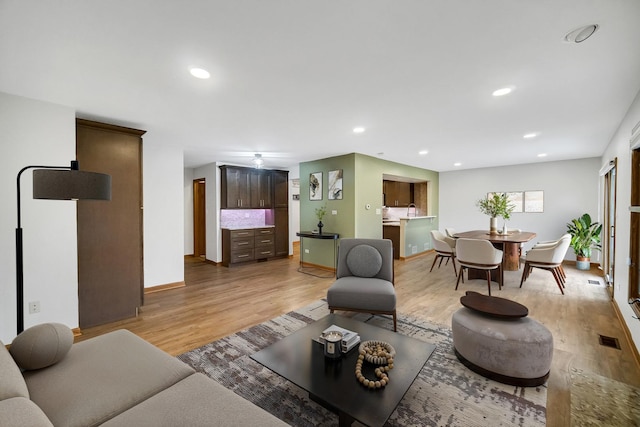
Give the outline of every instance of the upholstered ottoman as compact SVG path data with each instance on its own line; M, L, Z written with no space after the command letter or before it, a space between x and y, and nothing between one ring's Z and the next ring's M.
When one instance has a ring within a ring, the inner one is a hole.
M464 307L454 313L452 319L452 329L455 353L461 362L474 371L496 381L519 386L536 386L544 383L548 379L553 353L553 337L549 330L542 324L528 317L497 317Z

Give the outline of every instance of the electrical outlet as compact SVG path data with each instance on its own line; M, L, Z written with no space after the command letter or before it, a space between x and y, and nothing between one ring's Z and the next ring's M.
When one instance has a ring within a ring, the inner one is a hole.
M332 215L337 215L338 213L338 211L336 210L332 210Z
M33 302L29 302L29 312L30 314L39 313L41 310L39 301L35 301Z
M309 253L309 249L304 249L304 253L308 253L307 254Z

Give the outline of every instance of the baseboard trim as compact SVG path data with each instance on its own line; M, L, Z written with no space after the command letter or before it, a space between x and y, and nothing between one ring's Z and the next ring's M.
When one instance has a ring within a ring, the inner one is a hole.
M75 328L71 329L74 337L77 337L82 335L82 332L80 328L78 327L79 328Z
M612 304L617 317L623 329L624 334L631 348L632 354L638 368L640 368L640 354L634 342L631 334L621 312L617 303L615 299L612 299Z
M174 289L185 287L186 285L184 281L180 281L180 282L169 283L167 284L144 288L144 295L148 294Z
M419 253L403 257L400 257L399 260L404 261L406 261L414 259L425 255L430 254L434 252L434 249L430 249Z
M300 266L304 268L314 268L332 272L335 273L335 268L322 265L305 262L302 262Z

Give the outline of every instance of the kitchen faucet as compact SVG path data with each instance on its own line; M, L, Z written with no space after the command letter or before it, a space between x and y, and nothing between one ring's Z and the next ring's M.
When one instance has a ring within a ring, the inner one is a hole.
M416 217L416 205L413 203L408 204L407 217L412 217L410 216ZM411 210L413 207L413 212L411 212Z

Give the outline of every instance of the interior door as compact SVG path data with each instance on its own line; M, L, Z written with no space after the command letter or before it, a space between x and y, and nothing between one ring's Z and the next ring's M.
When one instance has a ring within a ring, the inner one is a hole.
M110 202L98 203L87 201L78 201L77 207L78 249L78 278L79 322L81 329L135 316L143 301L143 248L142 207L142 131L77 119L76 127L77 157L81 169L109 174L112 178L112 198Z
M193 180L193 193L194 197L193 201L194 225L194 256L199 257L206 257L206 182L204 178Z
M604 194L605 199L604 208L604 222L603 251L603 255L605 278L609 287L612 297L614 292L615 258L615 228L616 206L616 161L613 161L612 167L604 176L604 184L605 189Z

